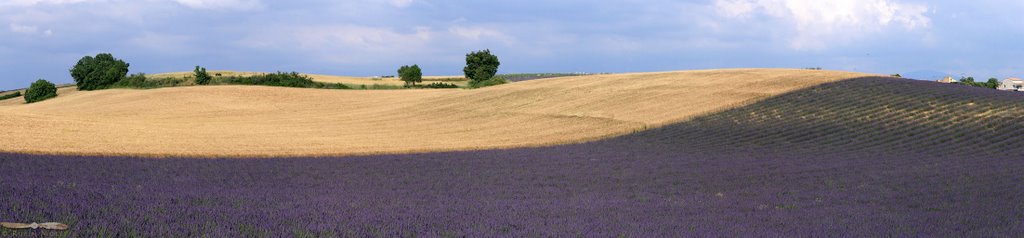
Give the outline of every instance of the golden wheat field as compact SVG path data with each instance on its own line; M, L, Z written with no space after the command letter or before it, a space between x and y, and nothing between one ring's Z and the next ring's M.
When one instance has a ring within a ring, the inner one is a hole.
M458 89L388 90L336 90L251 86L193 86L143 90L121 89L81 92L64 89L57 98L33 104L14 99L0 102L0 151L27 153L109 155L230 157L321 156L463 150L538 146L578 142L619 135L752 103L768 97L828 82L869 75L849 72L787 69L728 69L579 76L533 80L473 90Z

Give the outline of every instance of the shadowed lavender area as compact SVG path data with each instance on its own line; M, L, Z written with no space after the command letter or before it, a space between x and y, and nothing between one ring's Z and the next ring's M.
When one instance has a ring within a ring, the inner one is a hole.
M43 236L77 236L236 237L323 236L372 237L450 236L461 237L526 236L645 237L670 236L1016 236L1024 232L1024 94L890 78L859 78L815 87L681 123L597 142L541 148L328 158L230 159L91 157L0 154L0 221L68 223L70 231L42 231ZM0 236L35 236L31 231L0 230Z

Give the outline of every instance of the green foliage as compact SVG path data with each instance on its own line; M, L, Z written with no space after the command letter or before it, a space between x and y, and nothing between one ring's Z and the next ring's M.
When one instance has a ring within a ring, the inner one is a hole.
M206 68L203 68L199 66L196 66L194 71L195 83L198 85L205 85L209 84L211 80L211 76L207 73Z
M249 76L235 76L218 78L213 82L217 84L238 85L254 85L277 86L286 87L309 88L342 89L349 89L350 87L340 83L325 83L313 81L311 77L294 72L287 73L283 72L275 72L277 73L264 74Z
M124 78L129 70L129 64L119 59L114 58L110 53L101 53L94 57L90 56L86 56L80 59L74 67L70 71L72 77L80 90L95 90L107 88Z
M398 69L398 73L401 80L404 81L406 86L412 85L413 87L417 83L422 81L422 73L420 67L415 64L411 66L406 65L402 66Z
M494 55L490 53L489 49L485 50L472 52L466 55L466 65L463 70L465 77L478 84L492 79L496 74L500 65L498 58Z
M434 83L423 85L422 88L459 88L459 86L455 84L439 82L434 82Z
M57 90L56 86L52 83L42 79L40 79L30 85L30 87L26 90L24 97L27 103L32 103L37 102L56 97L57 95Z
M149 78L143 73L135 73L137 74L132 74L111 86L111 88L125 88L148 89L166 87L172 87L184 85L185 81L179 79L171 78L154 78L156 79Z
M469 88L479 88L497 85L508 83L508 81L503 77L499 76L495 76L490 79L481 81L470 81L468 85Z
M371 85L361 84L359 88L359 89L374 90L387 90L404 89L408 87L394 85L384 84L373 84Z
M959 80L961 84L969 86L976 86L976 83L974 78L972 77L963 77Z
M450 82L458 82L467 81L467 79L462 77L449 77L445 78L432 78L426 81L431 81Z
M143 85L145 84L147 79L145 73L137 73L135 74L129 75L129 76L125 78L114 84L114 87L127 87Z
M985 83L985 87L993 89L996 89L1001 84L997 78L989 78L987 82Z
M0 100L4 100L14 98L23 96L21 95L23 94L19 91L14 91L16 92L0 96Z
M976 82L974 78L972 77L963 77L959 80L959 84L965 85L968 86L981 87L993 89L996 89L1000 84L999 80L996 78L990 78L985 82Z
M902 78L902 75L898 73L897 74L893 74L890 76L898 78Z

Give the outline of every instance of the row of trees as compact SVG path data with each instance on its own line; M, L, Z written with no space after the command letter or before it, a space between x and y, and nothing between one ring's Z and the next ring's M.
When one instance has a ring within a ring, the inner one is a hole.
M123 80L134 81L145 81L145 74L134 75L130 78L126 76L129 71L130 64L107 53L101 53L94 56L84 56L69 71L79 90L91 91L110 88ZM500 63L497 57L488 50L474 51L466 54L466 65L463 70L465 77L469 79L471 87L478 87L494 85L504 83L503 79L495 77ZM48 81L41 79L32 84L24 95L26 102L31 103L49 99L57 96L56 86ZM417 83L422 83L422 70L417 64L401 66L398 70L398 74L402 81L405 81L406 85L415 87ZM196 84L205 85L211 82L212 78L204 67L196 66L193 72ZM455 85L446 85L438 84L430 87L449 87ZM139 85L144 82L134 82Z
M95 90L106 89L124 80L140 81L144 81L145 75L141 74L126 77L129 70L130 64L114 57L108 53L101 53L94 56L86 56L82 58L69 70L71 75L75 82L78 89L88 91ZM25 91L24 96L26 103L33 103L56 97L57 93L56 85L44 79L39 79L30 85L30 87ZM201 68L197 65L196 70L197 84L205 84L209 82L211 77L206 73L205 68Z
M974 78L972 77L962 77L959 81L960 84L969 86L980 87L995 89L1001 84L997 78L990 78L985 82L976 82Z
M80 90L96 90L109 88L113 85L124 79L129 71L130 64L114 57L108 53L102 53L95 56L86 56L79 60L70 72ZM465 77L469 79L471 85L485 86L504 83L502 79L494 79L501 61L487 49L480 51L474 51L466 54L466 65L463 70ZM417 64L401 66L398 70L398 76L409 86L414 86L422 81L422 70ZM197 85L207 85L213 80L204 67L196 66L193 73Z
M503 79L495 77L500 65L498 58L489 51L489 48L481 51L475 51L471 52L466 55L466 65L463 70L465 77L470 80L469 87L480 87L501 84L507 82ZM411 66L405 65L400 67L397 72L401 80L404 81L407 87L414 86L418 83L422 82L422 75L421 68L415 64Z
M107 53L101 53L94 56L86 56L80 59L73 67L70 72L79 90L84 90L88 91L93 90L107 89L126 79L129 71L130 64ZM207 85L213 78L207 73L205 68L197 66L194 71L195 83L201 85ZM138 74L132 76L131 80L137 81L146 79L144 74ZM140 84L144 82L135 82L135 84Z
M129 64L121 60L114 58L110 53L102 53L95 56L86 56L80 59L70 71L71 76L75 80L77 87L81 90L94 90L107 88L125 78L128 71ZM39 79L31 84L29 88L25 91L24 96L26 103L33 103L53 98L57 96L57 88L55 84L44 79Z

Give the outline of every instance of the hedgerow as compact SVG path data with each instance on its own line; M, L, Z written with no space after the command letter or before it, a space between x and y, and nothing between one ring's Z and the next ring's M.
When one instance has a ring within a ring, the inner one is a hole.
M435 83L432 83L420 86L423 88L459 88L459 86L455 84L449 83L437 82L433 82Z
M505 84L509 82L501 76L495 76L491 78L491 79L479 81L471 81L468 83L468 87L471 88L479 88L498 85Z
M124 88L147 89L182 86L187 84L184 80L172 78L148 78L145 73L137 73L131 75L112 85L111 88Z
M22 93L19 91L14 91L16 92L4 95L0 95L0 100L4 100L18 97L22 96Z
M217 78L213 81L213 84L244 85L254 85L275 86L286 87L309 88L349 89L350 87L340 83L325 83L314 81L308 76L294 72L275 72L277 73L262 74L250 76L233 76Z

